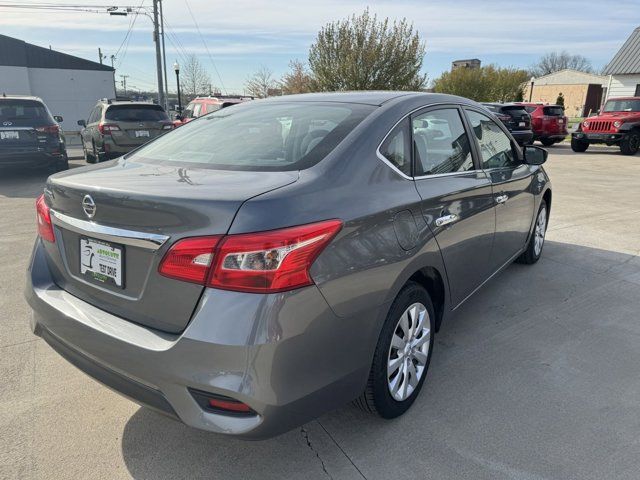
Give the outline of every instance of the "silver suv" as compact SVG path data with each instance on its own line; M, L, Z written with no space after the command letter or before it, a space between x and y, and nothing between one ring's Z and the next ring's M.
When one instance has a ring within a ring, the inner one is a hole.
M167 132L173 128L173 124L165 111L161 106L146 102L121 101L101 99L91 111L87 120L78 120L78 125L82 126L81 135L84 156L87 163L95 163L120 156Z

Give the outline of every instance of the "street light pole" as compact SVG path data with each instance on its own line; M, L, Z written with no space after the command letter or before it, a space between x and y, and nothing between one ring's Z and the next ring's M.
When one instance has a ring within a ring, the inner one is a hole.
M164 18L163 11L163 4L162 0L159 0L160 27L161 31L162 45L162 69L164 77L165 95L165 102L163 106L167 111L169 102L168 97L168 89L167 68L166 61L165 38Z
M532 76L530 80L530 89L529 102L533 101L532 100L533 89L534 87L535 77Z
M179 77L179 65L176 61L174 64L174 69L176 76L177 85L178 105L178 114L181 115L182 113L181 95Z
M158 82L158 104L162 106L165 104L165 98L163 85L162 64L161 47L159 35L158 5L158 0L153 0L153 15L154 33L153 35L155 44L156 54L157 84Z

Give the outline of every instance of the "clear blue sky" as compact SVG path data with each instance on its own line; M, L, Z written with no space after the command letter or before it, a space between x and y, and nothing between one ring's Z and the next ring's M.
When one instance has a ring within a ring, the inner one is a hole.
M484 64L494 63L504 66L527 67L546 51L564 50L588 57L596 68L604 66L635 27L640 26L640 0L539 0L532 2L509 0L405 0L361 2L349 0L304 1L281 0L260 1L250 0L220 1L194 0L164 0L165 16L168 21L167 62L182 61L185 53L194 53L209 72L214 86L225 86L229 92L241 92L248 76L262 66L267 66L278 79L286 70L290 59L306 60L309 47L322 24L362 11L367 6L380 17L405 18L413 22L428 46L423 69L432 78L449 69L451 60L465 58L480 58ZM67 13L6 9L0 8L0 33L97 61L99 46L108 56L119 51L115 64L118 74L129 74L128 83L143 89L155 86L155 61L150 20L142 15L137 18L128 41L123 43L133 17L116 17L93 13ZM89 0L82 5L151 5L151 0L118 0L112 3ZM193 12L202 34L201 39L188 8ZM170 72L170 90L175 88L174 75Z

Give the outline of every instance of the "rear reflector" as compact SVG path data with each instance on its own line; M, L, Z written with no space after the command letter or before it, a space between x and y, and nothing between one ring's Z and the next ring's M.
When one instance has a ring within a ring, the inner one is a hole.
M42 194L37 198L36 202L37 224L38 234L42 239L55 244L55 238L50 214L50 210L45 201L44 195Z
M163 259L159 268L160 274L176 279L198 283L215 288L245 292L270 293L296 289L313 283L309 270L317 257L341 229L343 223L339 220L330 220L316 223L264 232L232 235L222 237L200 237L183 239L172 246Z
M202 409L208 412L233 416L241 416L245 417L258 415L257 413L246 404L233 398L225 396L188 388L189 391L194 399Z

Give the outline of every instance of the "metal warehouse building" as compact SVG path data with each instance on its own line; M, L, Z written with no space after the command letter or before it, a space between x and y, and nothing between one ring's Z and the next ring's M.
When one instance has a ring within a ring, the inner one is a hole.
M42 98L54 115L61 115L64 120L62 127L68 131L78 130L77 120L84 119L99 98L115 98L114 81L114 69L102 64L27 43L21 40L6 36L0 34L0 96L4 93L8 95L32 95Z

